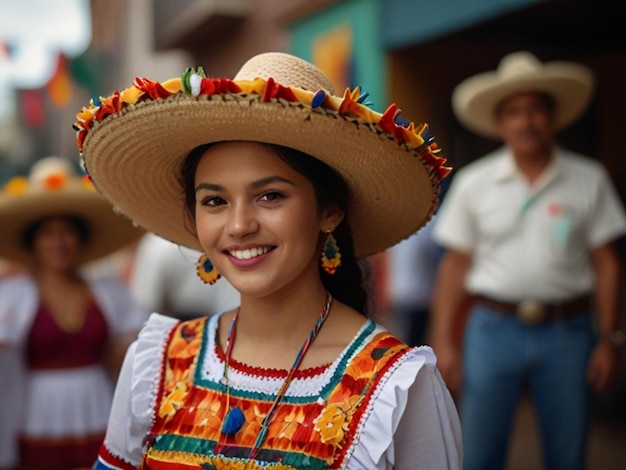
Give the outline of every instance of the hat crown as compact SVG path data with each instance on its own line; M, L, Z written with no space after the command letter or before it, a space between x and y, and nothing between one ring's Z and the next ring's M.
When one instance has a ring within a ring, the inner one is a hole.
M537 71L542 67L542 63L534 55L529 52L523 51L513 53L509 54L502 58L498 67L498 74L504 79L505 79Z
M70 161L62 157L50 156L41 159L34 163L31 168L28 177L29 183L35 186L44 186L46 181L52 176L59 176L65 178L69 178L76 177L76 172Z
M322 71L313 65L297 57L288 54L272 52L257 55L248 60L241 68L234 78L234 80L253 80L257 78L272 78L281 85L303 89L313 92L323 89L335 95L335 91L331 81Z

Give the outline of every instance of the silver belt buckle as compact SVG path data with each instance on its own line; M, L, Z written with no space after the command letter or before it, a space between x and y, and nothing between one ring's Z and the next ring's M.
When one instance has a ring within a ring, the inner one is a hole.
M522 323L529 326L535 326L543 322L546 316L546 310L543 304L534 300L525 300L520 302L517 307L516 318Z

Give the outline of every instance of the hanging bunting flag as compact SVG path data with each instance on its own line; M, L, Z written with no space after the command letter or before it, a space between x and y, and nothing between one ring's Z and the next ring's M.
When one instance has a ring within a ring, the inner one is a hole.
M25 89L20 91L20 101L21 113L24 123L31 128L39 128L44 124L45 118L45 114L41 91L37 89Z
M56 69L52 77L49 81L46 87L52 104L58 108L63 108L68 104L71 98L72 90L71 78L68 72L65 57L61 54L59 54Z

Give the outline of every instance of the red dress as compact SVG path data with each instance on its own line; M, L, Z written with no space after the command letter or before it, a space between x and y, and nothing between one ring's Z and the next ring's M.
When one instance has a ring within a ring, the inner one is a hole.
M75 331L68 331L60 326L46 306L40 304L28 336L26 348L26 366L29 373L44 373L62 370L66 371L79 370L86 367L101 364L107 341L108 329L104 316L94 301L87 306L83 324ZM35 435L30 431L20 436L20 453L21 465L36 468L66 468L89 467L95 462L99 448L104 436L104 429L85 435L73 435L59 436ZM47 403L46 406L57 406L57 403ZM77 403L74 405L84 407L85 404Z

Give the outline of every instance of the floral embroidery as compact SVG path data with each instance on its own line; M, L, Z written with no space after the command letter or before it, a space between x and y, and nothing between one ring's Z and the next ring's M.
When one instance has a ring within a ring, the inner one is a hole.
M197 376L198 356L204 355L208 321L204 318L180 323L173 332L164 357L163 385L157 407L158 412L150 434L149 446L144 458L146 467L154 463L155 468L175 467L179 464L211 469L272 469L279 470L340 468L343 464L346 453L355 441L375 386L408 348L398 340L385 332L372 337L365 333L361 336L363 342L335 373L320 397L289 397L279 405L268 427L266 439L256 460L248 461L247 456L261 429L261 424L272 403L272 397L242 389L231 389L232 394L227 410L224 384ZM221 429L226 413L236 407L245 415L245 422L239 430L230 435L221 434Z
M362 396L352 396L342 403L337 403L329 404L318 418L314 420L315 430L320 434L322 443L329 443L341 449L341 444L348 429L355 411L362 400Z
M163 400L159 414L160 418L169 419L182 407L185 398L189 390L187 384L184 382L178 382L175 387Z

